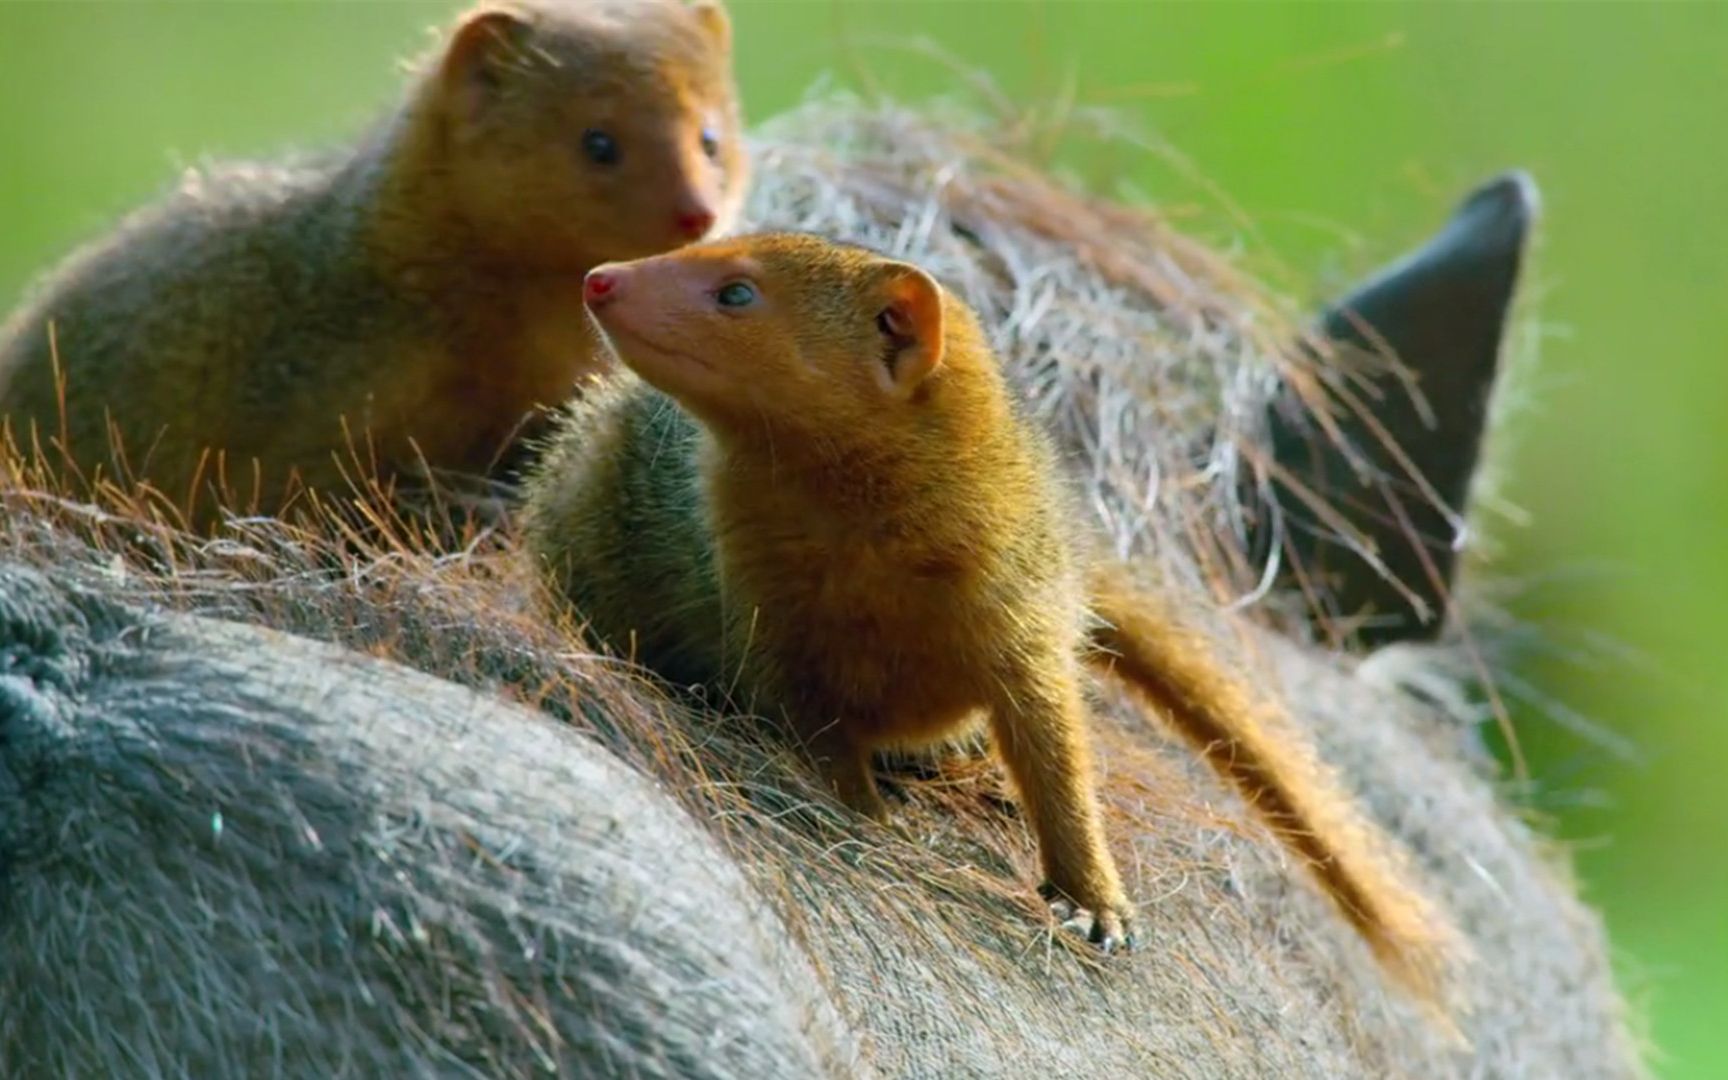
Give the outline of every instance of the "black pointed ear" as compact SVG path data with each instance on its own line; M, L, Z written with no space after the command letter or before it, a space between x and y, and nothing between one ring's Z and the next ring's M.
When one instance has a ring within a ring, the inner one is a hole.
M882 364L885 384L899 395L908 396L941 364L945 350L945 328L941 289L935 280L917 266L895 263L884 274L876 323L883 340Z
M529 28L523 16L502 6L482 8L465 16L451 34L442 59L442 74L447 87L466 115L471 115L498 94L511 67L520 65L526 53Z
M729 51L731 47L732 31L729 16L719 0L699 0L692 5L692 11L698 21L720 50Z
M1357 639L1369 646L1433 636L1443 623L1462 546L1465 504L1477 465L1508 318L1529 233L1538 212L1539 194L1529 175L1514 171L1495 178L1469 194L1437 236L1365 282L1323 313L1318 330L1335 349L1321 364L1333 424L1321 423L1290 393L1275 406L1272 419L1277 528L1262 520L1263 538L1280 537L1283 569L1345 621L1361 618ZM1317 512L1315 499L1334 513Z

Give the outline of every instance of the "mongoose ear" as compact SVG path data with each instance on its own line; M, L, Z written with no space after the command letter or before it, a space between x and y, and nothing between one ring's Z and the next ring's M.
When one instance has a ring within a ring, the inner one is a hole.
M527 24L519 15L502 8L486 8L466 16L453 32L443 58L442 71L447 85L464 104L475 106L498 91L507 71L520 60L529 31Z
M1273 486L1286 558L1282 567L1311 581L1338 617L1368 616L1355 636L1368 646L1435 636L1448 612L1459 551L1465 546L1464 517L1494 390L1506 327L1528 238L1539 209L1538 188L1526 173L1512 171L1493 178L1466 195L1442 229L1420 247L1361 284L1322 313L1317 330L1348 360L1352 353L1382 358L1366 378L1349 383L1358 407L1333 407L1336 431L1328 435L1290 393L1276 403L1270 418L1274 455L1286 479ZM1285 486L1317 496L1336 515L1326 522L1315 521L1306 501ZM1322 369L1322 382L1349 377Z
M699 22L721 50L730 50L732 33L729 16L719 0L698 0L692 7L693 12Z
M935 370L942 361L945 348L941 287L922 269L906 264L895 264L883 287L882 306L877 315L877 326L885 340L882 360L889 383L899 392L910 392Z

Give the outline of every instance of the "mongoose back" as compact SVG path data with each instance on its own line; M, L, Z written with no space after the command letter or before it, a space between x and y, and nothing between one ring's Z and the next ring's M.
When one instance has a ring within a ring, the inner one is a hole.
M145 479L200 520L210 519L213 487L244 508L273 513L299 487L338 487L354 474L391 478L421 471L482 475L514 445L527 417L565 401L580 373L597 361L591 326L566 300L594 264L667 250L730 226L750 175L731 63L731 29L725 10L712 0L507 0L468 11L418 67L402 103L350 149L286 165L230 164L191 172L169 198L132 214L110 235L73 254L0 331L0 410L18 444L72 457L81 473Z
M585 302L626 369L575 405L531 482L524 522L526 545L561 603L568 602L598 636L675 679L738 687L752 704L783 714L840 800L873 817L885 813L870 770L872 750L939 741L983 714L1039 842L1046 895L1064 916L1076 905L1092 914L1090 938L1108 948L1131 938L1131 910L1104 840L1089 759L1083 665L1114 671L1154 702L1295 849L1316 863L1325 888L1399 974L1425 974L1434 947L1423 905L1367 847L1364 831L1306 753L1266 730L1249 694L1169 612L1128 584L1126 572L1093 556L1045 435L1020 415L974 313L919 268L875 253L802 235L775 234L712 242L591 272Z

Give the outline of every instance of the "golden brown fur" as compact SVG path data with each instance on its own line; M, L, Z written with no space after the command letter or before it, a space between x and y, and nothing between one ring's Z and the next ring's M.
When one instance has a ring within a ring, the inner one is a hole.
M1049 894L1097 913L1094 938L1112 944L1132 922L1098 817L1089 756L1082 663L1111 668L1151 699L1319 870L1322 882L1381 952L1425 990L1441 928L1368 847L1352 812L1297 748L1285 749L1243 687L1154 601L1090 562L1046 439L1018 414L972 311L913 266L809 237L772 235L711 244L594 272L589 304L623 362L698 420L700 434L685 436L661 394L627 380L580 408L529 497L527 541L559 590L606 640L633 643L650 666L667 656L684 676L731 681L786 717L842 800L868 815L885 815L870 769L872 751L940 742L984 714L1040 843ZM718 303L733 282L748 282L757 295L738 311ZM705 633L721 637L707 673L690 666ZM632 595L647 620L616 599Z
M244 522L224 545L181 536L1 479L0 563L36 566L51 585L0 582L0 649L12 657L0 741L0 817L4 855L0 1055L19 1075L249 1075L263 1062L293 1062L304 1074L570 1076L1001 1078L1552 1077L1611 1080L1648 1074L1642 1012L1617 990L1611 941L1571 875L1572 855L1542 831L1474 746L1481 718L1429 695L1449 653L1417 657L1425 692L1403 690L1337 651L1259 631L1259 607L1222 609L1204 601L1194 562L1237 487L1206 455L1216 417L1258 406L1244 369L1265 369L1266 293L1169 228L1122 224L1122 205L1052 196L1034 126L1002 113L965 130L903 109L814 100L751 143L765 151L756 215L776 227L843 231L931 268L989 320L1010 380L1066 447L1114 550L1149 553L1159 596L1227 647L1232 669L1270 697L1422 874L1483 957L1466 976L1468 1048L1442 1044L1289 855L1204 766L1103 685L1090 720L1107 824L1146 942L1130 963L1087 963L1077 942L1048 939L1025 892L1033 855L988 763L947 758L903 782L895 831L813 808L816 778L778 743L712 707L684 707L635 672L529 617L514 561L387 548L333 560L295 524ZM814 1051L833 1029L808 1017L810 1002L835 1009L859 1052L824 1068ZM582 766L594 757L623 762L649 785L611 783ZM666 823L669 810L720 843L718 858ZM981 157L980 133L1014 154L1009 178ZM715 880L733 867L747 879L742 899ZM1649 979L1620 970L1630 997L1647 997ZM518 715L506 702L529 702L552 723ZM344 646L314 652L296 634Z
M1092 634L1091 664L1125 682L1147 701L1237 789L1283 841L1309 864L1326 892L1403 983L1430 999L1441 994L1446 952L1458 945L1443 918L1393 871L1388 850L1377 849L1373 835L1297 732L1285 725L1268 702L1218 660L1215 646L1152 592L1137 585L1123 567L1100 562L1091 569L1090 604L1101 621Z
M709 598L677 599L668 605L688 613L685 637L717 624L723 641L711 682L738 677L742 696L788 720L835 792L852 808L880 819L887 814L869 766L874 749L937 742L988 715L995 744L1012 774L1039 842L1049 896L1092 914L1091 937L1110 949L1130 937L1130 908L1103 836L1087 754L1080 660L1082 582L1068 549L1045 441L1015 421L1007 391L972 315L916 268L806 237L756 237L691 248L687 257L603 267L590 276L619 280L617 302L591 303L624 362L702 419L702 440L681 458L649 437L651 456L611 509L581 498L582 478L613 473L617 455L593 448L557 454L529 497L528 542L566 589L639 594L666 576L635 549L695 529L711 529L715 586ZM757 282L760 307L728 315L709 296L737 274ZM637 518L631 537L588 537L588 531L624 529ZM999 499L968 496L982 485L1002 493ZM704 571L686 560L682 573L700 578ZM615 626L618 643L633 627ZM693 498L661 497L668 488Z
M212 485L242 509L277 510L301 485L341 491L349 477L389 480L423 469L476 476L494 467L538 409L561 402L594 359L592 334L574 301L584 271L602 260L647 255L730 225L748 180L725 14L717 5L676 0L524 0L484 6L463 16L416 75L401 105L352 149L309 164L225 166L190 175L171 199L133 215L112 235L75 255L0 332L0 409L18 442L73 461L81 475L146 479L197 521L213 517Z

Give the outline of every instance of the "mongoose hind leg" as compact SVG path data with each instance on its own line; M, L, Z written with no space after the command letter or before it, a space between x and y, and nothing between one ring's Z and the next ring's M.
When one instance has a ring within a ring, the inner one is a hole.
M1105 841L1086 743L1084 701L1074 663L1055 662L1010 681L990 717L995 745L1013 779L1038 843L1045 878L1038 891L1051 905L1051 911L1065 927L1083 932L1106 952L1134 947L1135 935L1131 908Z
M1065 929L1080 935L1107 953L1120 949L1130 951L1139 943L1132 920L1114 909L1092 910L1076 904L1065 896L1056 886L1047 881L1039 886L1038 893L1048 904L1051 916Z

